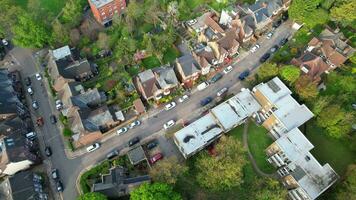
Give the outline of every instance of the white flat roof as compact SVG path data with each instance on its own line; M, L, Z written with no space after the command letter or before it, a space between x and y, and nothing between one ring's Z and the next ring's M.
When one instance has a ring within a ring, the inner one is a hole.
M214 118L211 113L210 113L200 118L194 122L185 127L174 134L175 141L179 149L184 155L186 157L193 153L213 140L223 132L222 128L220 128L214 120Z
M70 55L71 55L71 53L70 49L68 45L64 46L60 48L56 49L52 51L53 57L56 59L54 60L58 60Z
M258 90L272 103L274 103L280 99L281 98L289 94L293 94L292 93L286 85L277 77L274 78L266 83L262 83L258 85L253 88L253 91Z
M231 98L223 103L211 109L211 112L216 118L223 127L225 131L229 130L237 125L238 125L243 122L243 120L250 116L255 112L256 112L260 109L260 105L258 103L254 98L251 93L249 89L244 89L236 95Z

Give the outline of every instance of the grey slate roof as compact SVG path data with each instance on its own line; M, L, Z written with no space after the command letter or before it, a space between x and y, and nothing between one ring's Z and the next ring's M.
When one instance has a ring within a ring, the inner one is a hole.
M110 112L107 106L103 106L101 107L91 111L85 110L80 110L80 115L85 129L92 132L100 130L102 126L106 125L105 124L113 121L113 117Z
M94 107L98 105L103 102L105 102L106 98L105 94L103 92L99 92L97 88L93 88L95 89L87 90L87 91L82 93L75 96L72 96L71 99L74 105L79 107L81 108Z
M34 200L37 198L35 198L37 194L34 189L33 178L33 173L30 171L22 171L10 177L9 176L9 181L12 192L12 198L15 200Z
M13 87L9 71L5 69L0 69L0 114L15 113L17 113L18 109L17 105L21 104Z
M182 70L185 76L189 76L197 72L200 72L200 67L196 60L194 58L191 54L186 55L182 56L177 59L177 63L181 64Z
M153 70L156 75L156 79L160 87L160 88L164 88L168 86L169 85L174 85L179 84L178 80L176 76L173 68L168 64L163 66L153 69Z
M75 79L84 75L90 75L92 74L92 70L90 65L87 59L84 59L73 61L72 57L66 57L66 58L58 60L56 62L59 74L65 78L68 79Z

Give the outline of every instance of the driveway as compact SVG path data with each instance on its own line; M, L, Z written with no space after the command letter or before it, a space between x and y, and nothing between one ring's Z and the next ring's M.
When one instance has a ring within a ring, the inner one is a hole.
M142 125L121 136L113 136L101 145L100 149L89 154L84 154L72 159L68 159L64 151L66 144L64 144L57 126L49 123L49 117L52 113L56 113L54 106L54 102L52 98L45 89L42 82L35 79L34 74L41 70L43 76L43 70L35 60L31 51L24 49L14 48L10 53L18 65L18 69L21 70L22 77L31 77L34 93L32 98L38 100L40 107L37 111L32 111L33 117L43 116L45 121L45 125L37 130L41 145L42 151L46 145L52 148L53 154L50 158L46 158L45 162L48 166L48 169L57 168L59 171L61 179L64 185L64 192L58 197L67 200L72 200L78 195L75 184L78 176L81 171L87 167L100 162L105 158L106 154L115 149L127 149L127 142L134 137L146 138L159 131L163 128L163 124L171 119L180 120L190 120L199 116L204 110L200 105L199 101L209 96L216 97L217 92L224 87L228 87L230 93L237 93L243 86L237 78L240 73L249 68L254 73L256 68L260 65L259 58L275 44L284 38L292 34L293 30L289 24L282 24L276 31L271 40L267 40L263 38L259 41L261 48L256 52L241 59L234 67L233 71L227 74L220 80L216 83L212 84L204 90L195 92L190 96L189 100L183 103L177 103L176 107L170 111L160 110L146 117L142 121ZM165 151L174 152L179 152L168 147L164 147ZM170 144L161 138L159 140L168 145Z

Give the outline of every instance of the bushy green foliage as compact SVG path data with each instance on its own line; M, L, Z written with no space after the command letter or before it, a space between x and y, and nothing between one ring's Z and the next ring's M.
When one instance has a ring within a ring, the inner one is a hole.
M257 77L259 82L263 82L267 81L272 78L278 75L278 71L279 71L277 64L268 62L263 64L262 64L259 68L257 72Z
M77 200L107 200L107 197L104 195L100 193L94 192L89 192L91 193L86 193L78 197Z
M339 188L337 193L336 194L336 199L339 200L352 199L356 199L356 164L353 164L349 165L348 169L345 175L346 178L345 178Z
M287 65L282 67L279 73L282 79L286 81L290 84L293 84L299 77L301 72L300 71L299 67L297 67L293 65Z
M180 200L183 198L179 195L181 194L176 193L170 185L163 183L157 183L159 182L151 184L147 183L141 185L130 193L130 199L133 200Z

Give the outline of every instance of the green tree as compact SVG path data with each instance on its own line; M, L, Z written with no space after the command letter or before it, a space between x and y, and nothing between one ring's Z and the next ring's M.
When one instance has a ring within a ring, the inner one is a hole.
M65 5L65 6L62 11L63 11L61 18L63 21L63 22L68 24L72 27L77 26L80 22L80 20L82 16L82 8L83 10L82 2L79 0L68 0Z
M176 157L171 157L163 160L154 165L153 169L152 167L149 173L153 180L170 184L175 184L177 180L183 173L187 172L188 168L188 167L183 164L179 163Z
M98 35L97 44L100 49L104 49L108 50L109 48L109 39L110 39L108 35L106 33L102 32L101 31Z
M51 38L50 37L50 32L46 27L44 24L37 20L37 21L32 18L29 14L22 14L18 16L18 23L17 23L13 26L12 31L14 35L13 40L14 43L19 46L33 48L33 47L38 48L40 48L49 43Z
M116 46L115 48L115 52L114 54L116 58L117 58L119 63L125 65L129 65L134 63L134 58L133 56L137 49L137 44L136 40L130 37L121 37L118 41Z
M5 35L10 35L11 31L11 27L17 22L17 16L25 12L19 7L14 5L12 0L1 0L0 13L0 37L5 37Z
M100 193L94 192L89 192L91 193L86 193L78 197L77 200L107 200L107 197L104 195Z
M261 65L257 72L258 81L263 82L268 80L278 75L278 70L277 64L268 62Z
M336 199L339 200L356 199L356 164L351 164L350 166L349 164L347 171L345 175L346 178L339 187L339 188L336 194Z
M282 79L289 82L291 84L292 84L299 78L300 74L300 69L297 67L293 65L287 65L283 67L282 67L279 73Z
M247 162L245 155L245 151L242 145L239 141L232 138L226 137L221 137L220 141L216 146L217 155L213 157L205 153L200 155L196 161L195 166L198 172L196 177L198 184L210 190L217 191L229 190L233 187L238 186L242 183L243 172L243 168Z
M70 33L68 28L64 25L57 19L52 23L52 37L55 43L55 47L56 46L67 44L70 42Z
M176 193L170 185L163 183L155 183L151 184L145 183L140 186L132 191L130 194L130 200L159 200L181 200L182 198L180 194Z
M315 115L319 115L325 107L329 105L334 97L332 96L320 96L316 99L317 100L312 102L312 111Z
M356 14L355 16L356 10L356 0L350 0L348 1L343 1L339 4L341 5L334 6L330 11L330 15L332 20L337 22L344 26L350 26L354 28L356 28Z
M256 188L256 192L254 194L254 198L252 199L265 200L282 200L287 199L287 190L284 188L282 186L278 180L274 180L270 178L264 178L262 179L257 179L255 183L254 184L254 188Z
M351 130L352 121L353 117L350 113L347 113L341 109L342 108L338 105L333 104L324 108L317 118L317 124L321 127L325 128L326 129L328 134L332 137L337 138L345 137ZM332 117L330 116L332 113Z
M145 15L144 19L147 23L152 24L155 26L156 26L158 20L160 15L163 14L162 10L160 9L160 5L158 0L152 0L150 1L146 1L145 7L146 7L145 11Z
M313 18L317 18L316 14L321 11L315 11L319 5L321 1L322 0L307 0L309 1L301 0L293 0L291 5L288 11L290 18L300 23L304 23L310 28L312 28L314 24L314 22L308 19L311 17ZM325 20L323 19L316 19L319 20ZM307 24L311 22L313 24Z
M135 22L136 22L140 19L141 19L144 14L144 12L140 3L135 0L131 0L126 9L127 17L131 19Z
M312 28L313 28L318 25L322 25L326 24L329 20L329 15L327 11L321 8L317 9L316 9L309 13L309 16L304 18L304 21L303 21L307 27Z
M300 76L295 83L295 88L296 92L303 100L311 102L312 101L317 97L318 93L317 87L316 83L312 82L310 78L306 76Z

